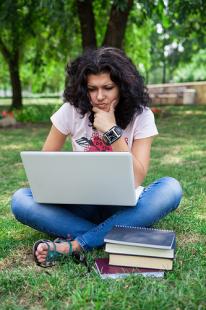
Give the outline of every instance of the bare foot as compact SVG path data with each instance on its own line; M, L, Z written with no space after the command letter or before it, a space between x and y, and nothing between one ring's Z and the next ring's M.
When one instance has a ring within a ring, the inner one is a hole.
M36 251L35 254L39 263L44 263L46 259L48 252L48 248L47 244L43 243L40 243L38 246ZM68 243L69 242L62 242L60 243L55 243L56 247L56 251L65 255L69 253L70 247ZM81 249L79 243L75 240L71 242L72 246L72 252L75 251L80 251ZM54 250L54 246L52 242L50 244L48 241L49 247L50 245L50 250Z

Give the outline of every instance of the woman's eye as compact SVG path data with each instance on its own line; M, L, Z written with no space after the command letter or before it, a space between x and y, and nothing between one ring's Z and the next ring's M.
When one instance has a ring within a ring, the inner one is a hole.
M113 86L107 86L109 87L104 87L105 90L112 90L113 88ZM88 88L89 93L90 92L93 92L97 90L94 88Z

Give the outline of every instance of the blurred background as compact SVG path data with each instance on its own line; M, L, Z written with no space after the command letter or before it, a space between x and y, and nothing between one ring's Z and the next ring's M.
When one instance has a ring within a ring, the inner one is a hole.
M60 102L64 86L65 69L66 63L77 56L87 47L112 46L124 49L127 54L133 61L144 77L150 91L154 104L177 104L206 103L206 43L206 0L138 0L49 0L0 0L0 105L7 107L11 110L20 108L27 103L44 103L46 98L47 103Z

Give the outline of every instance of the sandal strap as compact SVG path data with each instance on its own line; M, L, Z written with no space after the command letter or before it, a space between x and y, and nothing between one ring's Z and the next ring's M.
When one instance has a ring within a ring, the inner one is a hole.
M66 239L62 238L58 238L54 240L54 245L56 243L60 243L67 242L69 245L69 250L67 254L65 254L69 256L72 255L73 250L72 252L72 245L71 240Z
M69 245L69 250L68 254L69 256L72 255L72 244L70 240L67 240L67 241Z
M51 251L51 247L50 245L46 243L48 247L48 251L46 259L47 263L48 262L55 260L55 258L59 256L60 254L60 253L56 251L56 244L52 241L49 242L52 244L53 248Z

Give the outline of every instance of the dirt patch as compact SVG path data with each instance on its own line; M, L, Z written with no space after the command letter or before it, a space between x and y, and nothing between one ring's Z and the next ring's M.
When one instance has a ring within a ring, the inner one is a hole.
M19 248L12 252L12 255L10 255L4 259L0 261L0 271L4 270L5 269L12 269L18 266L19 267L27 267L33 265L34 263L31 249Z
M199 234L182 234L178 236L178 244L179 246L183 246L190 243L199 243L197 242L205 243L206 241L206 236Z

